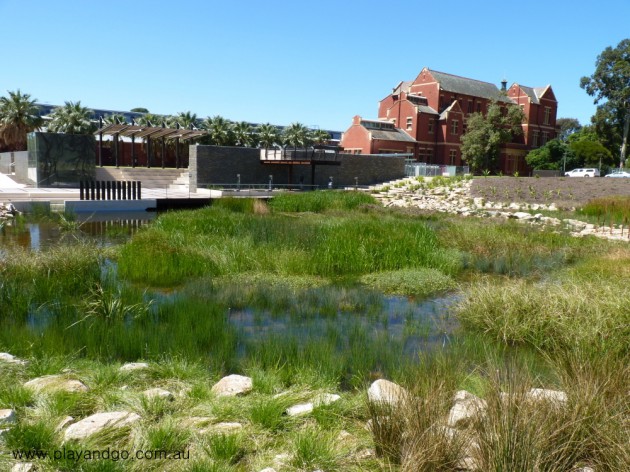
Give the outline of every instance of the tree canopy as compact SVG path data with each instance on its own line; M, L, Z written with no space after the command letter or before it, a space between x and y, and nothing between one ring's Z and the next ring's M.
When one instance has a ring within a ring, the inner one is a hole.
M594 124L599 120L624 130L620 133L621 140L620 164L623 165L626 155L628 136L630 125L630 39L624 39L614 48L609 46L597 57L595 72L589 77L581 77L580 85L589 95L594 97L594 104L605 102L598 107L598 112L602 107L606 112L596 114L593 120ZM600 128L604 127L600 123Z
M500 147L504 144L510 142L513 137L523 133L521 125L525 117L521 107L514 105L506 105L500 104L496 101L492 101L489 105L486 115L479 113L473 113L466 118L467 130L461 139L461 147L462 157L470 166L475 173L484 170L495 170L499 159Z
M578 119L574 118L559 118L556 120L556 124L560 129L559 137L562 141L566 141L572 134L579 131L582 127Z
M95 131L95 127L91 120L92 110L82 106L80 101L74 102L68 101L62 106L54 109L50 116L51 119L48 125L48 130L53 132L71 134L89 134Z
M0 97L0 147L4 147L9 150L26 150L26 137L28 133L38 129L42 126L43 121L39 115L39 109L29 94L24 94L18 89L16 92L8 91L8 96Z

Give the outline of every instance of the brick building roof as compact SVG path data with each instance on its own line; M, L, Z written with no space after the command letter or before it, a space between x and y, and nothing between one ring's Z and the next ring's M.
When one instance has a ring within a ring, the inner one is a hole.
M476 80L453 75L429 69L430 73L440 85L441 89L450 92L489 99L496 99L500 101L511 102L510 99L501 94L497 86L491 83Z

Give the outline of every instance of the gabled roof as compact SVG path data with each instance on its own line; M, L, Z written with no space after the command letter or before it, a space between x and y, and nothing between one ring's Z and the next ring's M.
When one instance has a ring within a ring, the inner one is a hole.
M440 120L446 119L448 112L452 111L460 113L462 113L462 111L457 100L456 100L450 104L440 115Z
M392 94L398 94L402 92L408 93L411 85L412 85L413 81L402 81L393 89Z
M500 93L498 87L494 84L473 79L466 78L428 69L427 69L439 84L441 89L445 91L478 97L488 99L494 99L506 102L511 100Z
M417 110L422 113L429 114L438 115L438 112L431 107L426 105L416 105Z
M371 120L361 119L360 125L371 133L373 139L392 141L412 142L416 142L414 139L404 132L397 128L395 128L393 123L389 121L377 120Z
M543 87L529 87L518 84L515 84L526 94L527 94L533 104L540 104L540 100L551 87L550 85Z

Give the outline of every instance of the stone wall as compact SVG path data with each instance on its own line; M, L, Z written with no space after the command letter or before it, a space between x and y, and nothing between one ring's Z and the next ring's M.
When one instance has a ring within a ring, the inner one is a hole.
M263 164L260 160L260 150L248 148L192 145L189 153L190 157L189 166L191 181L191 191L195 191L197 187L209 184L235 184L239 173L241 184L266 184L272 174L274 184L285 185L289 183L289 164ZM291 184L313 184L325 188L332 176L334 187L355 185L355 180L360 185L369 185L405 177L405 161L403 157L380 156L348 155L340 154L337 159L341 165L316 165L313 174L311 165L291 165Z

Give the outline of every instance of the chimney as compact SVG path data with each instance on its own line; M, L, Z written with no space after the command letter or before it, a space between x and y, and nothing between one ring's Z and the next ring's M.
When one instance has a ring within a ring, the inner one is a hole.
M501 91L507 91L507 80L504 78L501 82Z

